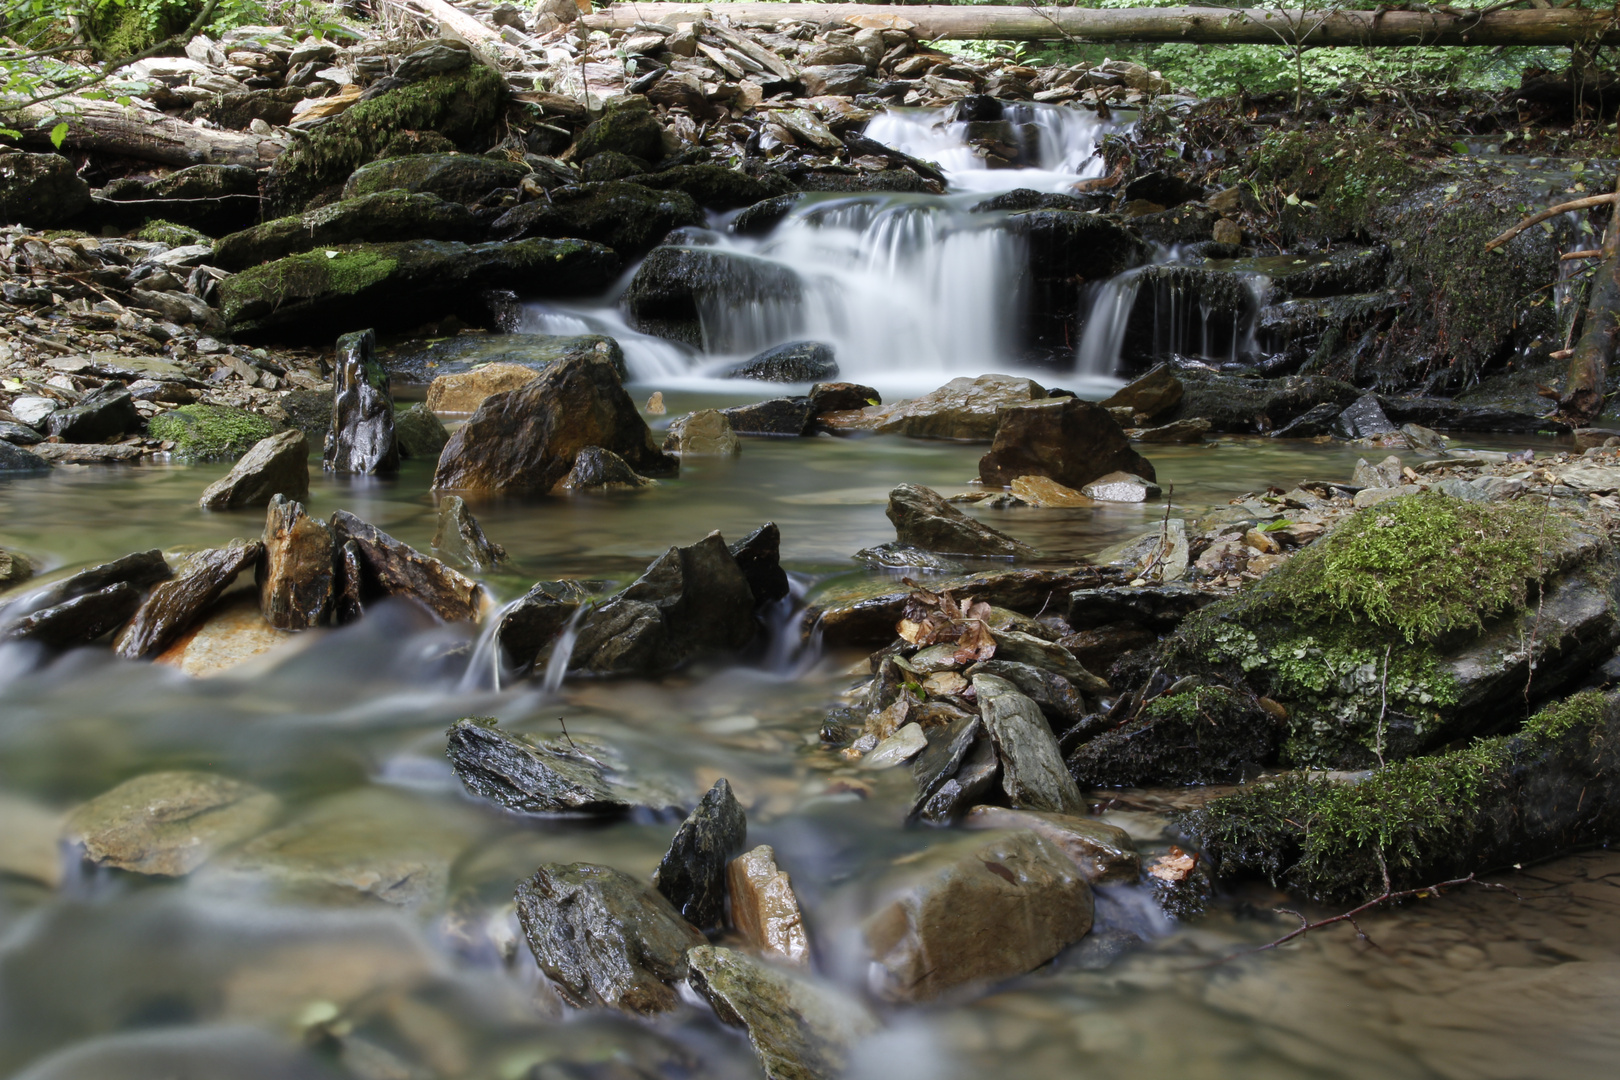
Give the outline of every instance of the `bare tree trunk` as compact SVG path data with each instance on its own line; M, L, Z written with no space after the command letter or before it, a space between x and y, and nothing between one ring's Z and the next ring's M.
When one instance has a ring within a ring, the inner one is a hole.
M1608 11L1560 8L1472 13L1465 10L1389 11L1183 7L1116 9L1083 9L1066 7L934 6L797 3L731 3L695 4L622 2L582 18L590 29L628 28L639 22L690 21L709 13L744 22L816 21L826 26L846 26L850 17L861 17L865 25L914 26L924 39L1082 40L1089 42L1169 42L1327 46L1531 45L1620 44L1620 20Z
M1620 201L1617 200L1600 254L1600 263L1591 284L1581 337L1573 350L1565 392L1559 403L1558 414L1576 427L1591 425L1602 412L1605 396L1607 367L1614 353L1617 331L1620 327Z
M14 114L23 122L15 125L25 131L29 141L49 145L47 132L58 119L69 123L65 147L105 152L166 165L222 164L245 165L257 169L267 167L284 148L279 140L240 132L200 128L160 112L136 106L121 106L111 101L65 98L41 104L24 106Z

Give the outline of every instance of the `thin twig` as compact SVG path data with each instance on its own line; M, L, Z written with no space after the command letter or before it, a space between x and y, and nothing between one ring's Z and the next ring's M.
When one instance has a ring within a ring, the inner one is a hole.
M1590 208L1596 206L1620 201L1620 191L1586 197L1559 204L1525 218L1485 244L1485 251L1491 251L1505 244L1529 228L1566 212Z
M1387 696L1387 683L1392 644L1387 644L1380 685L1381 708L1377 724L1375 747L1375 751L1380 767L1385 766L1384 749L1384 741L1385 723L1388 711Z

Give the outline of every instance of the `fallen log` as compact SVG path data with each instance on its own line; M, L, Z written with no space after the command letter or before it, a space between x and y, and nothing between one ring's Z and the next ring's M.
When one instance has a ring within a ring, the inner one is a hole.
M850 25L914 29L927 40L1078 40L1093 42L1239 44L1329 46L1539 45L1620 44L1620 19L1608 11L1571 9L1500 10L1481 13L1447 9L1420 11L1182 7L1115 9L990 6L935 6L750 2L703 4L618 3L581 19L590 30L627 29L638 23L691 21L707 13L727 16L735 22L773 25L788 21L815 21L827 28Z
M1581 337L1573 349L1564 395L1559 399L1558 415L1575 427L1591 426L1604 409L1607 368L1614 354L1617 333L1620 329L1620 183L1617 183L1611 220L1598 256L1601 260L1592 279Z
M69 125L63 147L109 153L150 162L181 167L199 164L244 165L257 169L267 167L285 148L277 139L247 133L197 127L164 113L137 105L121 106L114 102L70 97L44 103L21 106L13 115L20 121L16 126L24 132L24 142L50 146L49 131L60 120Z

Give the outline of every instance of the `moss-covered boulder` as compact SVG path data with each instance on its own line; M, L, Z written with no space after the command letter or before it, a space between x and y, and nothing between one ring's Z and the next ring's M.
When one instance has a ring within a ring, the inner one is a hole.
M343 186L344 199L387 191L400 191L428 193L456 203L469 204L477 202L497 189L516 187L530 171L526 164L469 154L431 153L386 158L361 167L352 174Z
M192 403L158 415L150 420L148 427L151 437L175 443L172 454L180 461L196 461L240 457L260 441L275 433L276 425L265 417L234 407Z
M1153 699L1132 719L1078 746L1066 761L1072 776L1082 788L1223 782L1275 758L1279 735L1278 727L1256 703L1252 695L1221 686L1201 685Z
M1620 696L1588 691L1542 709L1514 735L1479 739L1459 750L1385 765L1364 778L1297 773L1252 784L1236 794L1218 798L1182 819L1181 828L1206 852L1217 874L1257 873L1315 899L1354 902L1381 894L1387 885L1403 890L1457 878L1480 870L1539 859L1580 846L1609 843L1620 835Z
M1613 551L1607 539L1543 505L1511 502L1477 503L1433 492L1389 500L1354 514L1325 537L1240 593L1190 615L1172 636L1132 667L1136 673L1161 672L1164 679L1190 675L1265 698L1282 725L1277 761L1285 765L1351 768L1412 757L1512 722L1532 702L1563 691L1620 644L1620 609Z
M490 321L490 311L482 294L489 289L512 289L528 295L577 295L599 291L612 282L620 267L619 257L607 247L583 241L534 239L505 244L472 244L432 241L353 245L289 256L232 275L220 283L219 306L226 323L240 336L271 333L287 338L326 339L358 325L382 330L412 328L451 314L476 325Z
M498 218L491 227L492 234L509 240L531 237L577 238L604 243L627 257L645 254L659 244L674 228L705 225L706 218L694 198L678 190L657 191L636 183L613 181L572 185L553 190L548 197L519 205Z
M210 261L225 270L239 271L264 262L311 250L348 244L416 240L470 241L479 238L484 231L466 207L431 194L402 191L384 191L336 202L302 214L273 220L226 236L217 243Z
M371 100L360 103L311 132L276 160L264 182L264 211L267 216L283 216L303 210L310 200L343 184L357 168L380 157L398 132L433 130L467 149L486 134L495 122L505 89L498 73L477 64L466 71L434 76L384 93Z
M646 98L638 95L628 95L609 103L602 117L588 126L573 147L573 159L583 161L605 151L612 151L654 163L661 161L665 156L663 129Z
M0 152L0 221L21 223L35 227L49 227L71 220L90 208L91 196L88 184L77 175L72 162L59 154L37 154L4 148Z
M767 199L792 193L793 186L778 173L767 173L760 179L738 170L715 164L690 164L667 169L660 172L630 177L634 182L646 187L666 191L682 191L689 195L702 207L718 210L729 210L747 207Z
M259 174L244 165L199 164L185 168L155 180L143 181L127 178L116 180L98 193L97 214L105 221L128 229L154 218L194 228L213 237L246 227L259 218Z

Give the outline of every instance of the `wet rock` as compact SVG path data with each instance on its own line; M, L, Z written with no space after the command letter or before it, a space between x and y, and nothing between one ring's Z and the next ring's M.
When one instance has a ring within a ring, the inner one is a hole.
M902 617L911 589L891 580L864 577L854 580L838 580L821 586L807 598L806 624L818 627L826 644L884 646L894 641L894 627ZM1099 584L1098 572L1090 567L1059 570L1005 570L930 579L931 590L950 590L954 596L972 596L998 607L1033 612L1048 604L1061 606L1064 595L1073 590Z
M1084 697L1071 681L1063 676L1032 664L995 658L975 664L966 674L973 675L981 672L1006 680L1038 706L1054 731L1061 731L1079 721L1088 712Z
M262 539L265 554L257 572L260 608L266 623L281 630L301 630L325 624L330 619L334 598L334 546L332 532L324 522L308 515L302 504L278 494L271 498Z
M539 738L502 731L489 719L461 719L450 728L447 752L456 773L470 792L511 809L531 813L561 813L616 814L639 808L666 810L681 803L677 794L634 776L620 755L610 745L586 735Z
M917 790L917 801L919 805L936 792L950 779L955 776L976 743L987 740L982 721L978 715L968 713L931 732L926 749L912 761L911 770Z
M539 582L505 610L494 633L508 664L519 672L544 668L553 644L591 593L581 582L566 580Z
M749 946L764 958L808 968L812 958L803 916L788 874L778 869L773 848L761 845L731 861L726 868L726 883L730 906L730 921Z
M1179 408L1165 415L1167 419L1202 418L1210 420L1215 431L1238 433L1264 433L1285 428L1291 421L1318 406L1336 406L1341 410L1361 395L1351 384L1318 376L1292 376L1276 379L1257 379L1182 370L1178 375L1185 389ZM1305 437L1302 432L1292 432L1290 436Z
M1367 393L1345 408L1339 415L1334 426L1334 434L1346 439L1366 438L1396 431L1396 427L1385 414L1377 397Z
M399 454L394 427L394 409L387 372L375 358L375 331L365 331L343 335L337 342L338 361L333 380L333 413L323 452L323 467L328 471L366 475L397 472L399 465Z
M540 374L533 368L515 363L495 362L464 372L436 376L428 389L426 406L433 411L453 414L474 412L491 396L522 388Z
M0 151L0 220L20 223L37 228L52 227L70 220L89 209L91 202L90 186L78 176L74 164L59 154L34 154L6 148Z
M653 876L653 884L687 922L702 931L717 931L724 921L726 902L726 876L728 863L744 848L747 832L746 816L724 777L713 786L679 828Z
M1017 691L1012 682L987 674L976 674L972 680L986 728L996 748L1002 767L1002 787L1014 808L1055 811L1061 813L1082 813L1085 807L1079 791L1064 764L1051 729L1033 701Z
M834 378L840 373L832 346L812 341L797 341L767 349L745 362L728 369L721 374L726 378L751 379L771 382L802 383Z
M1070 594L1066 622L1077 631L1119 624L1134 624L1159 633L1175 629L1185 617L1214 601L1215 595L1181 585L1158 585L1134 587L1103 587L1076 590Z
M1021 476L1042 475L1096 498L1085 486L1106 474L1117 471L1131 472L1151 479L1155 476L1152 464L1134 450L1117 422L1103 407L1077 398L1067 398L1056 401L1010 407L1001 413L991 451L980 460L979 476L985 484L1004 486Z
M210 485L199 498L199 506L207 510L226 510L267 504L278 494L294 500L307 498L309 491L309 444L303 432L293 428L262 440L237 462L226 476Z
M671 670L702 654L739 650L751 642L758 631L754 593L745 574L718 532L689 547L673 547L651 565L639 579L586 617L580 626L569 668L597 674L645 674Z
M34 567L27 557L18 552L0 548L0 591L24 582L34 575Z
M140 606L143 592L127 583L119 582L7 621L0 629L0 640L35 641L52 648L62 649L93 642L128 620Z
M902 484L891 490L886 514L895 527L899 543L937 552L998 558L1027 559L1039 557L1039 551L968 517L929 488L911 484Z
M1184 519L1171 519L1158 529L1111 546L1089 557L1090 561L1098 565L1120 567L1133 577L1163 583L1178 581L1186 572L1190 552Z
M0 873L39 883L53 889L60 886L63 876L60 841L63 819L62 814L32 800L0 791L0 815L6 822L7 828L0 832Z
M508 241L534 237L571 238L603 244L627 259L651 252L675 229L703 227L707 219L695 199L679 190L662 191L628 181L572 184L552 191L547 198L521 204L504 213L489 227L492 234Z
M630 381L622 350L613 337L593 334L563 335L519 333L482 334L464 333L450 338L413 342L394 347L382 360L393 377L411 383L433 383L441 375L461 374L499 364L526 367L539 374L560 361L583 353L596 353L612 364L622 381ZM475 404L452 411L473 411Z
M1001 773L1000 761L990 740L986 736L973 743L954 774L940 784L933 793L914 802L908 820L919 820L940 826L952 825L973 806L996 796Z
M402 411L395 413L395 438L402 458L436 460L449 438L449 434L444 425L427 405L419 402Z
M1083 508L1095 505L1094 500L1045 476L1020 476L1013 480L1010 485L1013 495L1029 505L1046 508Z
M282 410L287 414L290 425L303 432L312 444L321 445L331 425L332 407L332 393L328 390L294 390L283 395L281 399Z
M440 499L435 535L431 547L443 558L478 571L486 571L505 561L507 556L504 548L490 541L461 498L453 495Z
M16 474L47 471L52 467L49 462L35 454L21 448L8 441L0 440L0 474Z
M215 245L209 263L233 272L307 251L355 244L384 243L414 240L473 241L483 238L484 230L466 207L433 194L404 191L383 191L373 194L344 199L298 215L268 221L222 237Z
M478 621L488 597L481 586L439 561L421 553L347 512L341 510L334 513L330 523L335 542L340 548L351 542L355 544L360 566L359 595L366 604L379 595L414 599L445 622ZM338 587L340 593L348 586L346 572Z
M468 244L427 240L358 244L291 255L232 274L219 284L219 311L239 340L256 335L299 340L323 339L347 332L358 323L385 332L421 326L424 322L452 314L472 325L489 325L493 319L485 295L489 290L514 289L559 296L591 293L607 287L619 270L620 258L604 246L580 240L531 239L507 243Z
M1133 430L1130 435L1133 441L1141 443L1160 444L1186 444L1202 442L1205 435L1212 427L1211 421L1201 418L1176 421L1159 427Z
M1162 493L1158 485L1138 475L1125 471L1115 471L1101 476L1084 486L1082 490L1085 495L1100 502L1141 503L1158 498Z
M767 522L728 548L747 581L755 599L756 607L762 607L785 598L790 594L790 585L786 573L780 565L780 532L775 522Z
M542 865L516 892L517 913L526 939L539 965L566 1001L577 1007L605 1006L635 1013L655 1013L673 1010L679 1001L673 985L688 976L687 951L704 944L703 936L682 920L663 897L622 872L605 867L576 863Z
M805 197L801 191L766 199L751 206L737 216L731 223L731 231L737 235L752 236L763 236L772 231Z
M566 490L603 492L641 489L657 483L640 476L617 454L596 446L586 446L579 451L567 476L560 483L559 487Z
M1084 816L978 805L968 812L961 823L968 829L1030 829L1051 841L1074 861L1085 880L1094 885L1113 882L1136 883L1141 873L1140 857L1127 832L1121 828Z
M113 584L126 583L140 591L171 576L171 571L160 550L154 549L127 555L111 562L87 568L47 586L27 598L29 609L38 610L55 606L75 598L84 596ZM7 614L13 616L17 613L8 610Z
M1150 250L1135 234L1108 217L1071 210L1042 210L1014 213L1009 220L1009 228L1026 239L1032 275L1038 280L1065 281L1100 281L1148 260Z
M855 410L881 404L881 397L876 389L865 385L843 382L819 383L812 386L809 394L812 404L812 409L816 416L829 412Z
M1003 979L1027 973L1085 935L1091 927L1093 906L1090 888L1073 862L1052 842L1030 830L984 836L976 835L944 841L907 865L890 887L891 897L864 924L863 933L874 964L874 987L885 997L898 1000L928 1001L960 986Z
M489 398L463 427L453 434L441 456L434 480L435 490L517 494L549 492L569 472L578 453L587 446L599 446L620 455L638 474L656 476L673 474L679 461L662 453L634 403L623 388L611 363L593 352L559 362L519 389Z
M229 547L201 552L187 559L176 576L155 586L147 596L115 643L114 652L127 659L136 659L162 652L194 624L244 569L256 564L264 553L264 546L257 542L235 541Z
M350 175L343 188L343 200L349 200L395 191L429 194L452 203L469 204L478 202L497 189L516 187L530 171L528 165L479 155L449 154L422 154L387 158L363 166Z
M44 439L44 435L30 426L10 421L0 421L0 439L16 446L25 446L37 444Z
M47 433L69 443L98 443L140 428L141 419L135 408L133 397L127 388L118 383L110 383L86 395L79 404L52 412L45 421Z
M709 1001L722 1021L746 1029L767 1080L832 1080L845 1075L852 1049L859 1041L877 1032L880 1023L864 1006L831 987L796 976L731 949L705 945L692 949L688 956L692 987Z
M768 172L758 177L724 165L697 163L666 168L657 172L630 177L637 183L650 188L685 192L702 207L715 210L732 210L757 204L774 196L780 196L791 190L791 185L777 174Z
M211 773L176 771L145 774L122 783L73 810L63 826L62 839L91 863L154 876L179 877L189 874L220 850L264 831L281 811L278 798L254 786Z
M750 405L739 406L722 410L732 429L740 434L795 437L810 434L816 416L813 401L809 396L772 399Z
M741 445L726 414L716 409L703 409L672 421L666 432L663 444L664 452L680 455L709 456L730 456L739 453Z
M628 95L610 102L601 118L588 125L572 149L575 160L585 160L600 152L613 151L656 164L665 157L663 130L645 97Z
M701 312L718 303L753 303L788 306L800 303L803 286L797 274L778 263L712 248L660 247L652 252L637 271L623 299L633 326L643 332L701 347L703 343Z
M987 374L976 378L957 378L927 395L886 405L869 406L858 411L824 413L819 420L834 433L865 431L916 437L990 441L995 437L1002 409L1048 400L1046 389L1026 378Z
M1126 200L1144 199L1167 208L1172 208L1201 198L1204 192L1202 187L1173 174L1160 170L1156 170L1140 176L1126 186L1124 196Z

